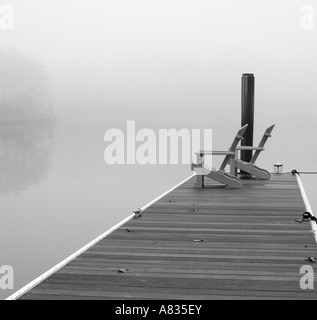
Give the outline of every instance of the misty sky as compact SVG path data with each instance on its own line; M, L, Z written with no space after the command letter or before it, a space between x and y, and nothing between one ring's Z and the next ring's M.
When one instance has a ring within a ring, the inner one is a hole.
M294 118L310 119L315 113L316 90L312 87L317 75L317 51L316 30L304 30L300 28L300 8L304 5L314 5L313 1L290 0L274 1L228 0L224 1L190 0L53 0L30 0L26 1L0 0L0 4L9 4L13 6L15 15L15 30L0 31L0 48L15 48L24 54L41 59L46 65L51 76L56 100L56 110L59 115L70 117L75 110L79 118L114 119L123 115L127 119L177 119L181 117L190 121L204 122L216 117L222 118L230 113L234 117L239 117L240 107L240 78L242 73L250 72L256 75L256 117L272 119L273 114L279 120L290 115Z

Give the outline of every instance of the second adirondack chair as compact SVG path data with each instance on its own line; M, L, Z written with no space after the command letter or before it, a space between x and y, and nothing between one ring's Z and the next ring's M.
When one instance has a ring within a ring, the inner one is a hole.
M236 150L248 150L255 151L250 162L246 162L239 159L237 159L237 154L234 162L230 162L231 167L232 165L231 171L235 172L236 175L236 169L240 169L240 170L248 173L260 179L269 180L271 176L269 172L267 170L257 167L255 164L256 161L261 152L264 150L264 146L269 137L271 137L271 134L275 126L276 125L273 125L266 129L266 130L258 146L259 147L247 146L238 146L237 145Z

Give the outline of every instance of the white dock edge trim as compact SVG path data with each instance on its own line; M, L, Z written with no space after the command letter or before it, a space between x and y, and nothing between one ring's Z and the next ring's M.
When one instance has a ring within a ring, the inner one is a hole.
M135 215L134 213L129 216L123 220L101 235L96 238L86 245L65 259L31 282L23 287L4 300L16 300L20 297L25 294L33 288L58 271L73 260L99 242L126 223L132 219ZM195 173L190 176L182 181L141 208L139 210L143 211L162 198L192 178L197 173Z
M62 268L70 262L89 249L117 229L130 220L134 217L134 213L128 217L120 222L116 225L80 249L46 272L25 286L4 300L15 300L17 299L39 284L53 274Z
M300 189L301 193L305 206L307 212L309 212L313 217L314 215L308 199L303 185L300 178L299 174L296 174L297 181ZM315 221L311 221L312 232L313 232L316 241L317 243L317 225Z

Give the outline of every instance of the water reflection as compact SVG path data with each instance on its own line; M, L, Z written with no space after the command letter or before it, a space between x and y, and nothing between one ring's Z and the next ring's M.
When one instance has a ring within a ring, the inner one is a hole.
M55 118L49 92L49 78L45 67L38 59L30 58L15 50L4 51L3 49L0 53L0 194L18 193L30 185L41 183L46 179L49 165L50 165L50 152L53 139L55 123Z
M55 127L54 123L43 123L34 125L9 125L0 127L0 194L16 194L31 185L42 183L47 177L50 161Z

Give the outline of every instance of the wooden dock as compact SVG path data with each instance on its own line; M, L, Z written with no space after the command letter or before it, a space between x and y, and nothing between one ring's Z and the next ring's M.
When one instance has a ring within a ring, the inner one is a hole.
M215 184L210 179L206 179L206 187L202 189L195 189L193 177L144 211L141 217L132 219L19 298L24 300L36 299L209 299L317 299L317 290L302 290L299 283L301 278L300 267L304 265L315 266L304 258L317 256L316 242L309 222L298 223L294 219L301 219L305 207L296 177L289 173L272 175L271 180L243 179L243 189L232 189Z

